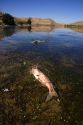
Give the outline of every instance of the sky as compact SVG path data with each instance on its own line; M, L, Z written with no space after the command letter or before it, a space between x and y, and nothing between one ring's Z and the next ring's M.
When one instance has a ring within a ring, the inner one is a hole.
M14 16L19 17L31 17L46 18L50 18L56 21L56 22L63 23L70 23L78 21L82 21L83 19L83 0L0 0L0 11L1 11L9 13Z

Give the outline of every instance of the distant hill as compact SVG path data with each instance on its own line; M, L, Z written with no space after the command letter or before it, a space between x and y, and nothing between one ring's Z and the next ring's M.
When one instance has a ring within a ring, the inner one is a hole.
M78 26L81 27L82 26L83 28L83 21L81 21L69 24L64 24L58 23L53 20L50 18L45 19L41 18L32 18L34 17L28 18L30 17L25 18L21 18L15 17L11 15L14 19L16 25L19 26L27 26L29 24L28 21L31 21L30 25L35 26L41 26L39 25L44 26L50 26L61 27L65 27L63 26L68 27L74 27L72 26L76 27ZM3 16L5 13L4 12L0 12L0 25L3 25L3 21L2 20Z
M50 18L45 19L47 18L43 19L44 18L32 18L34 17L28 18L30 17L25 18L21 18L15 17L11 15L14 19L15 22L17 26L26 26L28 24L28 20L32 21L31 22L31 25L35 26L33 25L39 25L50 26L54 26L58 27L61 26L65 26L62 24L60 24L56 22ZM4 12L0 12L0 19L1 25L3 23L2 19L4 14L6 14Z
M51 19L46 19L38 18L19 18L15 17L15 19L16 23L23 22L25 25L27 23L28 19L32 20L31 21L31 25L55 25L55 22Z
M49 18L45 19L46 18L42 19L44 18L35 18L31 17L30 19L31 21L31 25L39 25L52 26L58 26L56 27L61 26L63 25L61 24L57 23L53 20ZM15 17L15 21L18 25L21 21L22 24L22 22L26 25L27 22L29 18L21 18Z
M65 24L64 27L69 28L82 28L83 30L83 21L78 21L80 22L77 22L69 24Z
M83 21L79 21L79 22L72 23L72 25L83 25Z

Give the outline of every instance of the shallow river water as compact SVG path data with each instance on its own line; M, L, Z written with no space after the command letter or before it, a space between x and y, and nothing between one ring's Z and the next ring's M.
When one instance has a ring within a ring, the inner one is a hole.
M78 29L64 29L58 28L54 29L49 27L34 27L28 31L28 29L26 28L10 28L0 29L0 109L1 107L0 116L0 125L83 125L83 32L77 32L82 30ZM56 91L57 88L60 98L60 102L59 102L54 98L47 102L45 102L45 100L48 94L48 90L44 87L37 81L35 79L30 73L30 68L35 65L37 65L40 70L45 74L49 77L48 78L52 81ZM31 42L34 40L46 40L47 42L45 43L35 44Z

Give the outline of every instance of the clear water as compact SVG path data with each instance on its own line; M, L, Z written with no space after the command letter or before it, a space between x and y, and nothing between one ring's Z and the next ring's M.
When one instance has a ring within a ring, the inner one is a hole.
M16 125L22 124L25 125L29 124L32 125L55 125L53 124L62 125L66 125L64 124L73 125L83 125L83 34L82 32L78 32L71 29L54 29L54 30L50 32L45 30L42 32L34 32L28 32L28 30L24 29L6 28L8 29L1 29L0 32L0 92L1 114L0 113L1 120L1 124ZM41 86L34 78L30 73L31 66L33 66L34 65L38 65L39 69L47 75L54 85L58 90L61 99L59 104L58 102L57 102L55 98L54 98L47 103L45 103L45 99L48 93L48 90L44 87ZM47 43L35 44L31 42L34 40L47 40ZM8 89L8 92L5 92L5 89Z

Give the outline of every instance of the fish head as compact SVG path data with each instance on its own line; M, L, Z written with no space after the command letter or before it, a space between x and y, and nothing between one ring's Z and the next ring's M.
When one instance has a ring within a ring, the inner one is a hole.
M39 77L39 70L36 68L32 68L30 72L32 73L30 74L33 74L37 80Z
M33 74L36 68L36 67L37 66L33 65L30 70L30 74Z

